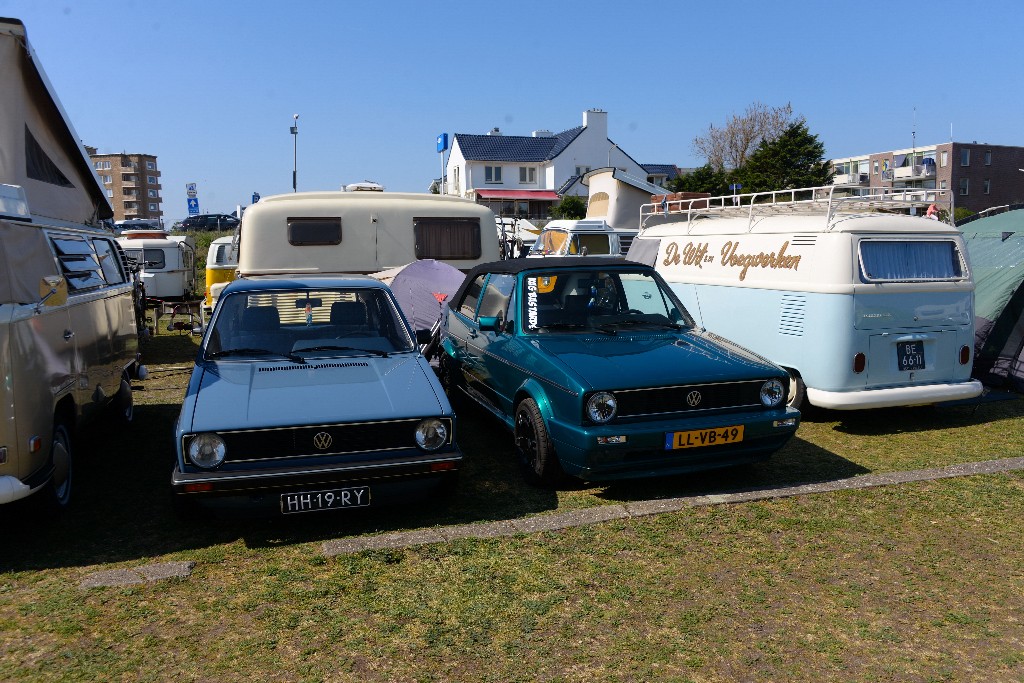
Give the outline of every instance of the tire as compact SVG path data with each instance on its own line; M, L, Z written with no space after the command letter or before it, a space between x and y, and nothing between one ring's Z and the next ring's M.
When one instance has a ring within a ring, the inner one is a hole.
M531 398L526 398L517 405L515 416L514 437L516 450L526 471L526 475L532 483L548 488L554 488L565 480L565 475L560 465L542 415L535 401Z
M789 375L789 388L787 406L800 410L803 406L806 398L806 387L801 377L797 371L787 368Z
M458 368L454 359L442 350L439 352L438 369L438 374L439 380L448 398L450 403L455 404L461 397L461 381Z
M73 454L70 434L66 426L60 422L55 422L51 446L51 459L55 468L47 488L47 496L46 505L53 512L59 512L64 510L70 505L73 479Z

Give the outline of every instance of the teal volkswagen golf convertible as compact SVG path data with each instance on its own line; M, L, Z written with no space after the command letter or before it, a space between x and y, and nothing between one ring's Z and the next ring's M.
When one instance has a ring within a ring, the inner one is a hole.
M519 259L483 264L472 269L442 317L440 377L451 398L469 397L498 417L513 431L515 444L530 477L542 485L557 485L568 475L592 481L656 476L764 460L787 442L797 429L800 412L787 406L788 377L784 370L741 347L695 326L687 311L653 268L619 259L584 257L578 258Z

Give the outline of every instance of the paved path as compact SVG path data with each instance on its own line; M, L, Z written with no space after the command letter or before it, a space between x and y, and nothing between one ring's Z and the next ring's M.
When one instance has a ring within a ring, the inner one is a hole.
M609 505L486 523L460 525L404 532L330 540L323 544L323 555L332 556L375 549L393 549L465 538L491 538L511 536L517 534L557 530L583 525L677 511L690 507L746 502L844 490L851 490L946 478L995 473L1024 469L1024 457L1019 457L956 465L943 468L881 474L862 475L840 480L778 488L760 489L721 494L704 495L634 502L618 505Z

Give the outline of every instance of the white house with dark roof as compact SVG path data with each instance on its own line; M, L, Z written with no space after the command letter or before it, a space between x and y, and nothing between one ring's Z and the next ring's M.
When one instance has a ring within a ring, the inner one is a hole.
M468 198L491 207L497 216L549 217L551 206L568 193L587 197L588 188L577 180L593 169L611 167L633 176L647 179L648 171L608 138L607 112L599 109L583 111L583 125L557 133L538 129L529 136L503 135L497 127L485 135L455 133L446 167L446 193Z

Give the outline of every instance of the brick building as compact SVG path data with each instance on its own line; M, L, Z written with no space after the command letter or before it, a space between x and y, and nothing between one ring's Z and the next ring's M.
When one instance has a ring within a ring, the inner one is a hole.
M97 154L97 148L86 146L86 150L114 212L114 221L130 219L154 219L162 224L163 220L160 175L157 165L157 159L155 155L122 153L110 154Z
M903 188L945 189L952 191L954 206L963 207L976 212L993 207L1024 202L1024 154L1024 147L956 142L834 159L831 162L835 171L834 184L858 188L878 187Z

